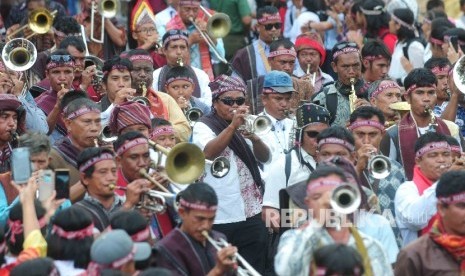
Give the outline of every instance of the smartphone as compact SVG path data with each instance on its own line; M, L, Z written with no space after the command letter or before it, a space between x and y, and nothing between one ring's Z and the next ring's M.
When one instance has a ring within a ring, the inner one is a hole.
M56 169L55 172L55 181L56 199L69 199L70 193L70 189L69 185L70 179L70 174L69 169Z
M38 194L38 198L40 201L44 201L48 199L52 195L54 188L55 190L55 185L54 172L51 170L42 170L41 172L40 170L39 181Z
M17 184L26 184L31 176L32 172L32 166L30 160L30 153L29 148L25 147L21 147L13 149L11 159L11 165L12 177L13 181Z

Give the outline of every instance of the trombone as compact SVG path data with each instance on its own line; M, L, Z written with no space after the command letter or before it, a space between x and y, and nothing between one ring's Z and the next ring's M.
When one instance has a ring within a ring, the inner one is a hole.
M97 43L104 43L104 18L111 18L115 17L120 7L120 4L118 0L101 0L97 6L96 2L92 0L91 11L91 29L90 40ZM95 17L96 9L100 15L101 13L101 31L99 39L94 36L95 26Z
M10 34L7 38L9 40L13 39L14 36L28 27L33 33L26 37L25 38L26 40L37 34L44 34L49 31L53 24L53 19L57 13L57 9L51 12L44 8L39 8L29 13L28 21L27 25L24 25Z
M212 38L222 38L226 36L230 32L231 26L231 21L228 15L224 13L220 13L210 14L207 9L200 5L200 8L203 12L208 18L206 32L201 29L195 22L194 18L190 17L189 20L192 24L197 30L199 32L203 39L211 49L217 58L224 64L228 64L227 60L221 56L219 52L216 49L215 44Z
M242 264L242 266L238 266L237 273L238 275L243 276L251 275L252 276L261 276L261 274L256 271L239 253L237 253L231 258L239 260L238 261ZM201 234L211 243L214 248L218 251L225 247L229 245L224 239L220 239L219 241L214 240L208 233L208 232L204 230Z

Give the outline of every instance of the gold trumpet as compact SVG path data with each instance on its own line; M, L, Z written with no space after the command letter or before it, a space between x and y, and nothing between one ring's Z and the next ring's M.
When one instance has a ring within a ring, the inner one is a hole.
M355 103L357 99L356 93L354 85L355 85L355 78L350 78L351 92L350 90L349 98L349 102L350 112L352 113L355 109Z
M44 34L49 31L53 24L53 19L57 13L57 9L51 12L44 8L37 8L30 13L28 19L28 24L23 26L16 30L7 37L7 40L11 40L13 38L19 33L27 28L29 28L33 33L23 39L28 39L37 34Z
M143 81L139 84L140 89L141 87L142 93L142 97L146 97L147 93L147 88L146 83L147 82Z

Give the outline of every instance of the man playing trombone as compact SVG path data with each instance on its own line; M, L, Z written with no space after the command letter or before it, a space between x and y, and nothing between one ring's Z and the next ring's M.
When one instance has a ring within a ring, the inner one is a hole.
M177 275L224 275L232 272L236 262L233 256L237 253L237 248L233 246L228 245L217 251L212 243L210 243L206 235L210 236L215 240L225 239L225 235L212 230L213 223L218 205L218 198L212 187L205 183L197 183L191 185L179 194L177 198L179 208L178 212L182 220L182 224L171 232L163 239L156 244L155 249L155 254L157 266L167 268Z

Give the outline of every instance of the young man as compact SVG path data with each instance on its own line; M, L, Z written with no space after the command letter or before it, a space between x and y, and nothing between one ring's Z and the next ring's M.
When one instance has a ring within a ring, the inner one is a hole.
M403 249L399 254L395 269L395 275L409 276L418 275L460 275L464 269L462 264L463 260L460 253L461 245L465 237L465 231L463 222L464 212L464 199L465 187L463 181L465 175L465 171L453 171L443 174L439 180L435 189L434 204L438 212L437 220L434 222L429 235L424 235L420 238Z
M126 186L125 198L115 194L114 188L117 178L116 172L117 172L116 164L113 152L111 150L103 148L87 148L79 154L77 158L81 182L86 190L86 196L74 205L89 212L93 219L95 227L102 233L110 222L110 215L121 209L126 210L132 209L140 200L140 195L149 190L150 184L148 180L142 179L137 179Z
M165 83L167 79L167 73L172 67L181 66L181 65L187 68L193 76L194 86L193 96L197 98L208 106L211 106L211 91L208 85L210 81L207 74L202 70L190 65L190 61L188 39L188 34L180 30L170 30L163 35L163 40L162 51L167 61L167 65L155 70L153 76L153 89L157 91L165 91Z
M391 58L391 54L386 46L383 42L376 40L370 40L365 43L361 51L361 54L363 63L362 74L363 72L363 77L366 83L371 83L375 81L385 79L389 70L390 66Z
M401 101L401 89L397 83L397 82L387 79L385 80L380 80L373 82L370 86L367 91L369 99L371 105L381 110L386 120L386 126L388 127L398 123L401 118L401 114L397 111L390 108L390 105Z
M451 65L450 61L446 58L431 58L425 63L424 67L432 72L436 76L437 82L436 91L437 99L436 104L434 107L434 112L436 116L441 116L447 106L449 99L449 86L448 88L449 73L451 69Z
M182 224L171 232L163 239L157 243L155 247L157 267L161 267L166 268L176 274L183 275L224 275L232 272L236 263L231 257L237 252L237 248L233 246L228 245L220 250L216 250L211 243L203 234L205 232L216 241L220 239L225 239L224 235L211 229L215 218L218 203L218 199L215 192L208 184L202 183L197 183L189 186L176 197L179 205L179 214L182 220Z
M317 104L324 106L330 113L332 117L331 121L331 125L345 126L352 111L351 108L355 109L360 106L369 104L366 99L366 95L359 94L364 84L361 71L362 62L360 53L355 43L341 42L333 47L332 51L333 61L331 64L334 71L338 76L338 80L334 84L326 86L322 91L312 97L312 101ZM351 93L355 93L356 99L353 103L350 103L349 96ZM353 83L349 81L353 79ZM353 86L354 91L351 90Z
M151 112L154 117L161 117L171 122L176 130L177 137L179 141L187 141L191 131L190 127L182 111L171 96L167 95L166 93L158 92L152 89L153 79L153 61L147 51L139 49L128 51L128 58L131 62L133 67L131 71L132 83L132 87L137 90L135 96L147 97L150 105L149 107Z
M422 68L418 68L411 71L405 79L404 83L406 90L404 95L411 107L411 112L404 116L398 124L388 129L381 142L380 149L383 154L398 162L403 165L406 176L408 180L412 180L415 161L414 145L419 136L431 131L456 137L460 142L458 126L453 123L441 119L433 115L433 109L436 103L436 88L437 80L435 75L427 69Z
M197 28L198 27L203 30L206 28L206 14L199 8L201 0L192 0L190 1L180 1L178 7L178 13L166 24L166 30L182 30L187 31L189 37L188 39L188 43L190 47L190 61L191 66L201 69L207 73L210 81L213 81L215 76L214 71L214 65L220 62L225 56L224 44L221 38L217 38L211 37L216 51L220 56L220 60L213 52L209 45L205 42ZM190 20L194 20L197 27L194 26L194 22ZM214 12L210 10L211 15Z
M392 269L381 244L372 238L360 232L354 227L346 223L339 224L338 228L334 222L334 217L330 217L332 211L334 215L330 202L331 194L334 189L343 184L347 184L348 180L341 169L322 165L315 170L309 178L306 190L305 204L311 212L311 220L299 229L285 231L280 240L277 254L275 258L275 267L277 275L309 275L313 252L322 246L335 243L339 243L346 244L354 248L359 252L366 252L364 257L364 266L365 272L371 271L372 275L392 275ZM341 221L347 221L347 219L340 217Z

